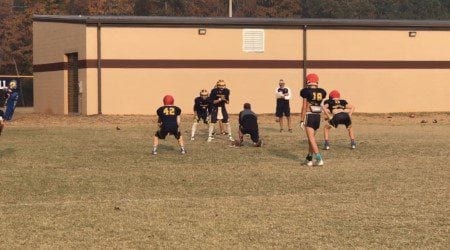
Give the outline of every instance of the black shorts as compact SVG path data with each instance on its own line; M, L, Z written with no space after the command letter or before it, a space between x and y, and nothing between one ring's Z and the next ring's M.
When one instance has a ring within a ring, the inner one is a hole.
M278 107L277 105L276 110L276 117L282 117L283 115L287 117L291 116L290 115L290 106L286 105L288 106L282 106Z
M351 119L348 113L344 112L341 112L337 114L333 116L333 117L329 122L330 125L336 128L337 128L339 124L342 124L346 126L347 129L351 124L352 124Z
M251 140L255 143L257 143L259 140L259 131L254 129L251 130L245 129L241 127L239 127L240 130L242 134L249 134L251 138Z
M208 124L208 118L207 120L208 114L206 113L197 113L197 122L199 122L203 120L203 123Z
M178 128L179 127L166 128L162 127L154 134L160 139L165 139L168 134L174 135L174 136L177 140L180 139L181 135L181 133Z
M306 114L305 126L307 127L314 128L312 129L317 130L320 126L320 117L321 117L320 113L309 113L311 114Z
M211 111L211 123L215 123L219 120L217 119L218 113L218 107L213 107ZM224 123L228 123L228 119L229 119L227 111L225 107L222 107L222 115L223 117L222 122Z

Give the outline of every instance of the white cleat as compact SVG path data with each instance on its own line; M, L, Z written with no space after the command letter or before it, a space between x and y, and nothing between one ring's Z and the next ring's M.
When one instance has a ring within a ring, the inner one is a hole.
M191 137L190 140L193 141L196 139L193 137Z
M214 138L212 137L208 137L207 142L211 142Z
M317 160L319 161L315 161L314 164L316 166L323 166L324 165L324 161L322 160Z
M307 161L305 162L306 166L313 166L313 162L311 161Z
M229 141L234 142L235 141L232 136L230 136L228 137Z
M152 155L157 155L157 151L156 150L152 150Z

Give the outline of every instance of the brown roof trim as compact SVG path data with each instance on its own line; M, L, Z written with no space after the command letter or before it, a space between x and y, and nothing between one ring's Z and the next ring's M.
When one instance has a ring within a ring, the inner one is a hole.
M104 59L102 62L102 68L170 68L174 69L181 68L187 68L214 69L218 68L241 69L303 69L303 61L299 60L158 60ZM450 69L450 61L350 61L328 60L310 60L308 63L308 68L342 69ZM34 72L43 72L65 70L67 69L67 62L52 63L33 65ZM93 59L87 60L79 60L79 68L97 68L97 60Z
M437 29L450 30L450 21L430 20L380 20L358 19L312 19L290 18L254 18L196 17L169 17L147 16L71 16L49 15L35 15L32 19L36 22L78 23L89 25L99 24L104 25L137 26L192 26L196 27L201 26L234 27L286 27L296 28L306 26L309 28L353 28L396 29L402 28L407 29Z

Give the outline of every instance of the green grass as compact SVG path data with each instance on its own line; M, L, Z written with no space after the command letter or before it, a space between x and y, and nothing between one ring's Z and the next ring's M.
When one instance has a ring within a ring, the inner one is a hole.
M295 126L294 133L280 133L272 118L262 118L261 133L266 145L262 148L245 147L238 149L228 147L224 136L206 144L206 127L202 128L195 142L186 141L187 155L180 155L175 141L172 137L162 142L157 157L150 155L154 130L154 117L136 116L104 116L82 117L43 116L19 112L16 122L10 123L0 138L0 248L62 247L118 247L123 248L168 247L174 248L246 247L380 248L447 248L450 244L450 216L449 167L450 123L448 114L423 114L413 119L397 113L391 120L380 116L354 116L358 148L350 151L345 129L332 130L332 150L324 152L325 167L305 167L300 164L306 153L305 135ZM420 124L420 120L433 118L439 116L439 123ZM188 131L191 124L187 122L183 125L183 131ZM322 140L322 130L317 136Z

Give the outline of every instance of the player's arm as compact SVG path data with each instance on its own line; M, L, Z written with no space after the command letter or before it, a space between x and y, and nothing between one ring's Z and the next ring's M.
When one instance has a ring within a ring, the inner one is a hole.
M301 122L305 122L304 121L306 117L306 115L308 103L306 98L303 98L302 101L301 117Z
M177 118L177 124L179 128L181 124L181 116L178 115Z
M326 120L331 120L333 115L332 114L329 109L329 104L326 102L325 101L322 105L322 109L326 117Z
M158 127L161 127L162 123L162 121L161 117L158 117L158 122L157 120Z
M286 100L290 100L291 96L291 92L290 88L286 88L288 87L285 88L289 91L288 92L284 94L284 99Z
M348 111L349 116L353 116L352 115L355 109L355 106L350 104L348 104L347 103L346 108Z

